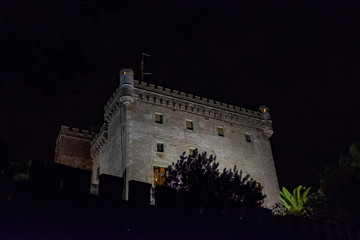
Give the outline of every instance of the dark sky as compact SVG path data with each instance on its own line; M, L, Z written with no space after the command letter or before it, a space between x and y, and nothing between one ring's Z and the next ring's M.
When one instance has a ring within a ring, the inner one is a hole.
M360 141L359 113L360 109L359 87L360 71L360 8L357 1L212 1L131 1L127 2L91 0L43 1L12 0L1 3L0 12L0 111L0 138L2 149L8 149L10 158L22 158L46 161L53 161L56 138L61 124L87 129L89 125L101 125L104 106L119 83L119 70L126 66L135 70L135 78L140 79L140 63L142 51L151 55L151 59L146 59L145 69L152 72L152 76L145 78L148 82L255 110L265 103L270 109L275 133L271 139L280 186L314 185L317 172L328 163L335 161L353 142Z

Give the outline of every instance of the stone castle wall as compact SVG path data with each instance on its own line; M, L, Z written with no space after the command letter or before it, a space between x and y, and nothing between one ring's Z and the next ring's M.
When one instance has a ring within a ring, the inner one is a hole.
M92 170L92 159L90 155L90 151L91 141L94 135L85 130L80 130L76 128L71 128L67 126L61 126L59 134L57 138L55 152L55 157L54 162L75 168L83 169L88 170Z
M206 151L210 155L215 155L219 164L219 169L228 168L232 168L236 165L238 169L242 170L244 174L249 174L255 180L260 182L264 187L263 191L267 196L264 205L269 208L278 202L278 198L279 188L269 140L264 134L262 129L244 125L228 122L218 119L183 111L179 109L169 108L157 105L153 103L140 100L138 95L133 104L129 106L127 110L129 138L128 149L128 162L127 166L128 180L135 180L143 182L153 183L153 166L166 167L176 161L183 152L189 153L190 149L198 148L200 152ZM155 113L163 115L163 124L155 123ZM186 128L186 120L191 120L193 124L193 131ZM157 143L162 143L164 146L164 152L157 152ZM224 132L224 136L218 136L217 127L221 127ZM252 142L247 142L245 134L250 136Z
M119 168L126 169L126 182L132 180L153 183L153 166L167 167L171 162L176 161L185 150L188 154L190 148L197 148L201 151L206 151L210 154L216 155L221 167L231 168L235 165L264 186L264 192L267 196L265 203L267 208L278 202L279 188L270 145L269 138L272 134L272 124L268 110L254 111L161 87L139 82L134 80L133 102L126 105L121 104L121 92L118 87L104 108L104 125L101 132L93 139L91 153L94 159L93 178L93 184L97 184L95 173L98 167L100 173L123 177L123 173ZM162 114L163 118L163 124L155 123L155 113ZM194 130L186 129L186 119L193 121ZM157 151L157 143L164 143L164 153ZM224 136L218 136L217 127L222 127L224 131ZM245 134L250 136L251 142L246 141Z

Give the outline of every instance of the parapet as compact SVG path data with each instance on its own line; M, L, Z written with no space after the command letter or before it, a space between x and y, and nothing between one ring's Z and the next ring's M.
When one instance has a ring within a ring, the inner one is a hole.
M160 86L156 86L156 85L138 81L134 79L134 87L140 89L161 94L175 98L176 98L190 102L193 102L211 107L236 113L256 118L265 119L270 119L270 116L268 112L266 118L263 117L263 112L251 110L236 106L218 101L213 100L187 93L181 92Z
M260 106L258 111L251 110L214 100L175 90L136 80L133 80L134 88L134 97L138 97L140 100L159 105L193 113L234 123L262 129L266 137L268 138L273 134L271 120L269 110L266 106ZM121 104L120 97L121 99L121 91L118 87L104 108L105 112L104 117L105 122L109 122L112 117L118 110Z
M101 149L105 144L108 138L108 124L106 123L104 123L100 130L100 131L93 139L91 143L91 149L90 147L91 157L94 158L98 154Z
M107 103L104 108L104 121L107 122L109 121L115 112L119 109L120 105L120 88L117 88Z
M95 133L87 131L87 130L80 129L78 128L74 128L67 126L62 125L60 131L59 135L64 135L71 136L79 138L88 139L86 140L91 140L95 135Z

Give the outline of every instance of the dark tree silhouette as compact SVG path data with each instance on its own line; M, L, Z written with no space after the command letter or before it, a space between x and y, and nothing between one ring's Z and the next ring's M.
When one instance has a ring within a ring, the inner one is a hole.
M251 178L249 174L242 176L242 170L238 171L236 165L233 169L227 170L226 167L219 176L218 182L218 186L220 195L226 198L252 206L261 206L266 196L262 192L263 187Z
M222 173L218 170L219 165L216 161L216 157L213 156L207 157L207 152L199 153L197 149L191 154L193 155L185 156L185 152L180 156L180 160L171 164L167 169L167 176L165 185L176 190L177 195L187 194L193 198L198 199L200 202L210 197L214 197L231 200L248 205L255 206L259 206L262 204L265 197L262 193L262 187L256 184L256 182L247 175L243 177L242 172L237 170L236 166L231 170L224 169Z
M360 203L358 198L360 195L360 144L353 144L349 149L349 153L345 155L340 156L339 161L335 164L328 166L320 173L319 184L319 189L310 199L309 206L313 211L314 217L337 223L353 224L356 225L360 224Z

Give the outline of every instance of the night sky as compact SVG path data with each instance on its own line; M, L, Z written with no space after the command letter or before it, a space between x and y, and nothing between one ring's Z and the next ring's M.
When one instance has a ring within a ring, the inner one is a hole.
M145 70L153 74L144 78L147 82L255 110L261 105L269 106L275 130L271 142L280 185L291 187L298 185L315 186L317 173L328 163L336 161L340 153L345 153L352 143L360 140L360 100L359 96L360 64L360 8L357 1L215 1L128 1L73 0L43 1L10 0L2 2L0 8L0 140L2 152L8 152L11 159L29 159L41 161L53 161L55 143L61 124L86 129L91 125L101 126L104 106L119 84L119 72L124 66L135 70L135 78L140 80L140 62L142 52L152 55L145 60Z

